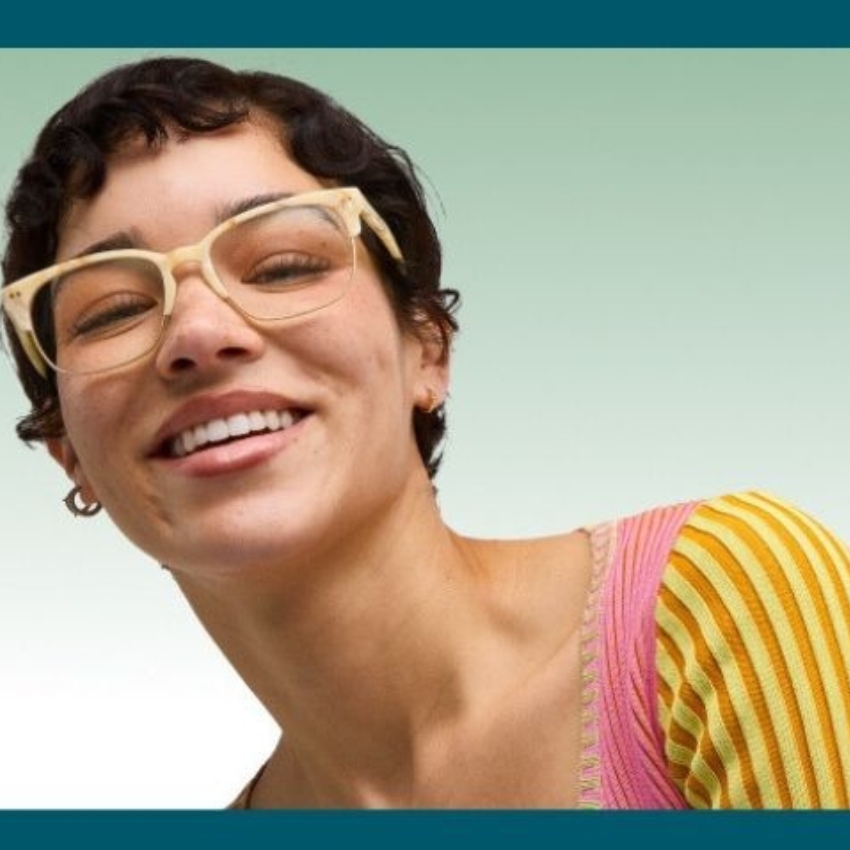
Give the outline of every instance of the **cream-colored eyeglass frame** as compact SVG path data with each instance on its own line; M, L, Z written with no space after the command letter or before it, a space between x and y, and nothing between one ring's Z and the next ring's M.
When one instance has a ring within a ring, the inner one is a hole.
M257 321L232 300L226 288L219 278L212 263L210 248L214 241L227 231L246 221L284 208L310 205L326 207L335 211L340 217L352 242L361 234L361 221L365 221L395 260L402 261L402 253L388 226L357 187L339 187L297 194L249 209L218 224L197 243L179 247L165 253L138 249L121 249L99 252L67 260L28 275L2 289L2 308L10 320L29 360L42 377L46 377L48 368L62 371L48 360L39 345L32 323L31 306L36 295L43 286L64 274L107 260L140 259L152 262L160 269L164 290L162 330L166 327L176 299L177 285L172 270L187 262L198 262L204 280L215 293L250 321ZM151 348L130 360L97 371L104 371L126 365L156 349L163 337L161 333ZM356 250L352 262L356 264Z

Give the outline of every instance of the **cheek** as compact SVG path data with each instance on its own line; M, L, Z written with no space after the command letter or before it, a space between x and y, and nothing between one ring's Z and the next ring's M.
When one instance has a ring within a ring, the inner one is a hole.
M79 377L66 377L59 383L59 397L66 432L82 464L87 471L96 469L109 455L107 448L122 432L122 422L127 422L127 411L128 395L116 381Z
M311 349L312 355L304 358L306 363L312 358L319 366L345 376L346 380L364 385L379 384L389 390L407 371L407 341L401 331L381 285L376 279L372 278L357 283L344 299L304 328L310 338L304 338L304 353Z
M370 404L374 404L376 399L380 400L380 406L392 409L405 402L409 368L405 342L394 323L387 322L364 329L351 340L346 365L351 382L360 386L365 390L364 395Z

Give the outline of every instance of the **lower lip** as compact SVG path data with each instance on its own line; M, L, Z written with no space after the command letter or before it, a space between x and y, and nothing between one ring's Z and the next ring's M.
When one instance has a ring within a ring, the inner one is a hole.
M210 477L234 473L260 466L292 444L299 436L309 416L305 416L295 424L285 429L272 432L266 432L202 450L188 456L163 459L170 469L181 474L194 477Z

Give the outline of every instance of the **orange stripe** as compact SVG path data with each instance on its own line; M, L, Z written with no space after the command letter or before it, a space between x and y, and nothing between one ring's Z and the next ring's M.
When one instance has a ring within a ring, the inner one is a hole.
M695 664L703 670L708 680L715 685L714 692L718 701L720 714L738 753L744 777L744 788L750 807L759 808L763 806L759 788L751 768L753 760L750 755L737 712L725 686L724 672L702 635L699 621L688 607L664 585L661 592L663 603L687 629L696 650ZM701 755L720 781L720 798L717 802L722 807L730 807L729 778L726 765L710 735L711 730L707 721L704 726L709 734L700 745ZM700 694L692 687L687 672L682 671L683 687L680 697L696 716L706 721L708 712ZM684 559L673 553L670 566L681 571L692 566ZM669 653L673 638L663 631L660 638ZM728 615L721 620L737 631L734 621ZM711 608L716 609L717 602Z
M808 595L815 601L815 608L825 607L820 587L809 559L786 529L781 526L775 529L785 552L775 553L762 536L755 531L746 518L725 512L721 514L751 550L760 554L765 571L784 610L805 670L811 672L803 683L795 688L790 671L786 666L786 681L776 683L794 698L799 707L800 727L797 731L805 751L801 756L807 775L812 777L813 807L821 807L821 791L813 767L813 760L828 756L830 773L841 782L840 766L836 772L834 747L826 753L811 750L801 718L814 708L819 728L828 730L825 740L835 740L835 731L822 675L814 672L819 670L818 659L811 641L812 628L799 604L798 599L781 559L782 554L793 561L793 567L806 585ZM823 618L823 611L819 611L820 629L815 626L819 639L829 628ZM757 515L761 513L739 499L728 500ZM801 704L800 697L809 692L813 698ZM820 595L820 607L814 598ZM777 641L783 636L777 633Z
M803 522L803 515L775 502L769 502L773 511L742 502L738 499L728 500L758 515L762 520L782 542L798 569L816 613L817 624L807 623L803 613L795 604L795 612L799 617L799 627L804 637L801 648L805 651L805 668L813 673L806 679L815 693L814 700L820 726L827 731L825 737L827 741L836 741L835 719L830 709L824 682L838 680L837 690L843 705L845 722L850 721L850 676L835 629L835 623L829 612L822 582L817 574L817 566L823 567L837 587L845 586L846 582L838 572L829 554L810 526ZM831 787L838 806L844 808L848 807L848 792L845 779L850 768L843 763L839 747L828 747L824 754L828 761ZM813 633L824 643L830 662L828 669L820 672L810 637ZM816 566L787 528L792 525L796 527L819 553L819 562ZM847 594L838 593L838 601L842 609L844 624L850 624L850 601ZM784 584L793 595L793 589L783 573ZM775 514L782 513L785 523Z
M692 772L691 765L673 761L668 756L667 763L670 774L689 802L696 808L711 808L711 794L696 774ZM672 711L672 705L679 695L675 693L663 677L658 676L659 696L667 707L670 719L666 734L667 739L694 754L698 749L697 740L689 730L676 721ZM680 678L684 680L684 658L676 642L667 643L665 634L660 632L659 637L666 646L673 661L680 674Z
M688 526L682 533L704 549L725 571L737 588L746 607L747 620L742 613L738 618L746 623L748 618L760 634L770 660L769 671L773 671L778 690L791 722L791 733L806 788L807 804L818 806L817 780L811 762L811 754L805 734L802 712L790 686L792 678L784 657L783 649L761 595L755 587L747 566L740 564L724 543L710 533ZM773 560L762 539L753 535L750 527L739 519L725 514L720 514L707 504L697 509L700 514L710 516L736 533L737 537L764 556L766 566ZM774 731L767 709L756 716L766 737L771 738ZM774 779L785 778L785 771L780 769ZM755 674L754 668L750 666L747 682Z

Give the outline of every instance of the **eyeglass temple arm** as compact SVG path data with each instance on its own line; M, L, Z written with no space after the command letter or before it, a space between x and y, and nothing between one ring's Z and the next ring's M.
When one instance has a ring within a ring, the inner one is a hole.
M404 257L392 232L382 218L372 206L363 197L361 212L362 217L369 227L378 237L384 245L392 257L398 261L403 262Z
M8 297L8 293L4 292L2 301L6 316L12 326L24 352L32 365L42 378L46 378L48 371L46 363L35 343L32 331L27 325L27 315L20 301Z
M32 332L20 329L16 324L14 328L19 341L27 357L34 368L42 378L47 378L48 370L44 359L34 342Z

